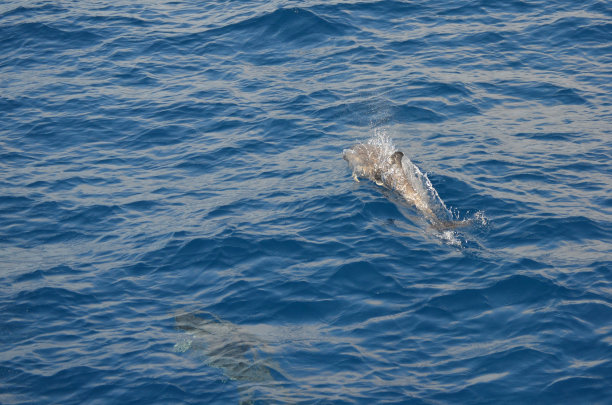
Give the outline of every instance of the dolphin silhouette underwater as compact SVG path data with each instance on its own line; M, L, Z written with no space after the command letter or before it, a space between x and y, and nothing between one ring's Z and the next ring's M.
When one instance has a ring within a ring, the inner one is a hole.
M264 387L275 385L277 379L284 379L284 374L279 366L265 356L265 342L238 325L222 320L213 314L204 312L197 312L193 313L180 313L175 316L175 327L187 334L188 338L175 345L174 351L179 352L194 351L204 357L206 364L222 371L225 376L238 383L239 405L253 404L253 399L249 390L249 384L258 384Z
M396 193L413 206L438 230L450 229L469 224L470 220L463 220L459 221L453 220L450 212L446 207L429 180L420 170L404 153L396 149L388 138L379 137L371 139L365 143L359 143L343 151L343 156L352 171L352 177L358 183L360 178L367 179Z
M175 316L176 328L190 334L191 340L175 346L175 351L197 350L205 354L208 364L223 371L226 376L233 380L241 381L258 382L272 380L271 371L273 367L259 357L259 350L264 343L254 336L243 330L237 325L222 320L211 314L201 313L186 313Z

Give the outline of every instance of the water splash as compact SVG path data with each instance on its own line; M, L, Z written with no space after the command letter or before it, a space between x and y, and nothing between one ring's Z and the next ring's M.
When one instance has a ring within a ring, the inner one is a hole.
M432 211L438 220L445 221L453 221L453 213L448 209L429 179L426 173L423 173L406 155L402 159L402 166L407 177L411 185L419 196L420 200L424 202L428 209Z
M374 128L374 135L366 141L366 144L374 146L378 148L382 151L381 158L386 159L392 155L396 150L396 148L391 138L387 133L386 128Z

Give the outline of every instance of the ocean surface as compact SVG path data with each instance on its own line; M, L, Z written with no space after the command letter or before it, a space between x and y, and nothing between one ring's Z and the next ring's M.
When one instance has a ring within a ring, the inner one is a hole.
M339 1L4 1L0 3L0 404L612 404L612 3L603 0ZM462 227L435 226L415 205L368 179L355 180L342 152L354 144L385 140L412 161L447 217Z

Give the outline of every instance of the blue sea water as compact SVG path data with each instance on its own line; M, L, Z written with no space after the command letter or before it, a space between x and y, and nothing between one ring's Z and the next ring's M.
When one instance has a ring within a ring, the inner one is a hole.
M276 403L351 404L612 403L612 5L607 1L534 0L396 1L10 1L0 2L0 400L1 404L179 404ZM384 134L426 174L455 220L479 219L468 226L442 232L429 224L416 208L371 181L353 181L342 150Z

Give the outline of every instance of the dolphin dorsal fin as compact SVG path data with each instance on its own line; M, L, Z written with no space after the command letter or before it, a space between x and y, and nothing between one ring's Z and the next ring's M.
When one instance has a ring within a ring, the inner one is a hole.
M404 155L401 151L397 151L392 154L391 159L392 162L398 164L400 167L401 165L401 160Z

